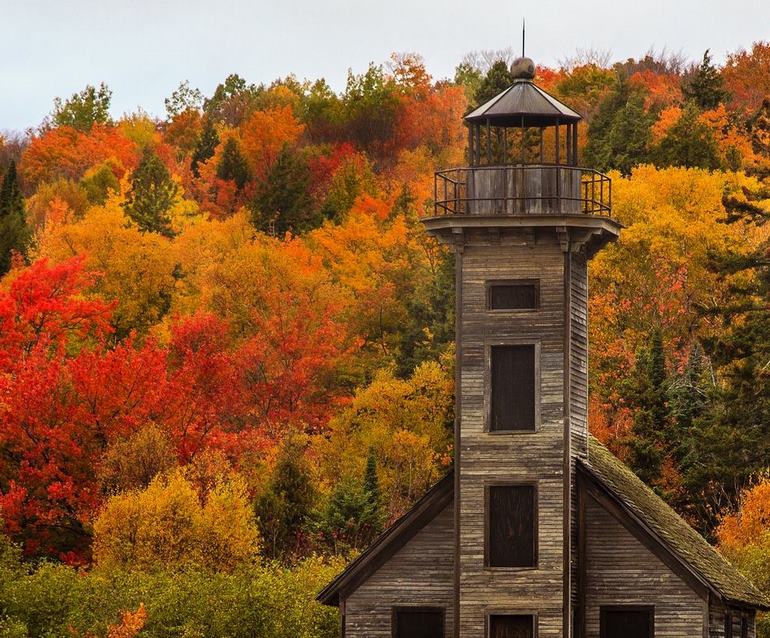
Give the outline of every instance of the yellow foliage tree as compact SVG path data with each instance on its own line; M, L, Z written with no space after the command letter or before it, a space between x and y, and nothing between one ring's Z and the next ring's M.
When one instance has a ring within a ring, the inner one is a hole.
M409 314L405 304L417 288L426 287L437 269L439 252L435 243L425 235L421 227L412 224L402 215L390 216L391 205L381 199L362 194L355 202L344 221L338 224L328 223L307 235L305 241L310 250L321 259L324 267L335 281L350 295L346 319L356 333L363 336L371 359L368 367L388 366L394 358L398 332Z
M241 128L241 139L247 160L254 175L261 180L266 176L284 146L296 144L306 127L295 117L291 106L283 106L254 112L243 124Z
M318 441L315 447L324 477L331 485L345 476L362 476L369 449L374 449L378 460L378 477L387 504L389 518L394 519L441 476L450 463L453 404L453 382L451 366L427 361L417 367L409 379L399 379L389 370L380 371L370 385L357 391L350 405L331 420L330 435Z
M181 469L167 475L155 478L146 489L125 492L114 496L108 500L94 523L93 555L96 563L101 567L134 569L146 571L176 567L189 563L195 563L209 569L230 571L240 564L257 559L259 538L244 479L234 474L221 478L202 503L199 494Z
M177 285L175 274L176 263L170 247L171 240L155 233L143 233L129 223L120 204L120 196L113 196L102 206L92 207L80 220L49 226L40 236L35 257L47 257L56 263L77 255L86 254L86 268L102 274L93 288L93 292L108 300L117 300L113 321L118 337L126 336L132 329L143 333L159 322L169 310Z
M724 516L717 531L720 550L744 572L766 595L770 595L770 479L766 476L743 492L739 510ZM758 619L758 636L770 636L770 614L765 614Z
M642 165L628 179L613 174L613 214L625 227L618 241L599 253L591 263L590 328L592 386L599 392L602 401L610 410L614 402L613 390L618 380L627 376L633 364L637 350L647 341L653 329L662 330L667 351L675 355L688 351L693 339L713 334L720 326L703 319L704 311L717 310L724 305L729 284L751 275L734 275L735 279L722 279L708 267L711 252L746 255L755 249L767 234L768 230L742 223L724 224L727 214L722 200L726 193L743 198L743 190L759 191L759 182L739 174L680 168L657 169ZM616 422L617 413L608 422Z

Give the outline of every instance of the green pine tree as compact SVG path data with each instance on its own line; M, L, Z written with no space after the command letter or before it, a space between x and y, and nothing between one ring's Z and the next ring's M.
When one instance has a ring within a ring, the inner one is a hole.
M279 236L286 232L301 233L319 227L323 220L322 215L313 204L308 192L310 180L310 172L305 160L286 147L279 155L266 179L261 185L252 206L252 222L258 230L267 230L272 227Z
M721 164L718 145L708 125L700 121L698 109L691 103L685 107L680 117L667 132L654 152L655 164L660 167L671 166L680 166L702 168L713 170L720 168Z
M668 437L670 430L670 415L667 397L667 377L661 331L657 329L652 332L650 346L642 349L638 354L630 390L628 393L630 406L634 409L632 435L627 443L629 454L629 464L639 477L650 485L655 485L661 479L663 462L668 454Z
M225 143L220 161L217 167L217 178L225 180L233 180L239 190L243 188L249 178L249 170L246 160L241 152L240 147L236 139L232 137Z
M655 118L644 110L644 96L631 88L627 81L620 78L614 91L600 103L596 113L589 126L589 133L585 153L586 163L604 171L616 168L625 174L629 174L634 166L649 161L651 138L651 128Z
M131 185L124 206L127 214L143 232L156 232L166 236L172 236L171 221L169 215L169 211L176 200L178 192L178 186L173 180L167 168L153 150L148 147L144 151L141 161L131 176Z
M770 267L767 260L770 242L766 242L748 257L732 253L712 254L710 268L727 278L741 272L747 275L743 286L737 283L730 287L730 297L718 310L725 329L702 343L714 368L718 383L710 388L706 405L695 419L682 468L684 486L692 496L693 506L704 532L709 533L715 528L723 511L737 509L741 491L755 476L767 469L770 456L770 377L767 364L770 359L770 314L766 311L770 302ZM770 213L759 203L741 201L738 207L726 198L730 222L746 222L764 225L770 220Z
M372 532L375 534L380 533L383 521L382 504L382 497L380 489L377 471L377 456L374 448L370 446L365 470L364 483L364 491L367 497L371 507Z
M507 63L503 59L495 61L479 84L474 97L476 105L479 106L491 99L512 85L514 80L513 76Z
M382 531L384 516L382 509L380 489L377 474L377 461L374 449L370 448L367 459L363 482L356 478L345 477L337 484L331 495L323 516L321 527L324 536L335 553L344 553L353 550L363 550Z
M267 488L254 505L264 545L264 552L270 558L285 560L302 553L308 538L317 496L312 477L304 457L304 450L300 441L291 439L284 443Z
M719 71L712 63L709 50L707 49L700 64L691 74L687 81L683 84L682 91L685 98L692 101L702 110L712 110L729 98L729 93L725 90L723 79Z
M200 177L199 166L204 163L213 156L220 141L217 131L211 118L206 118L201 134L191 159L191 171L195 177Z
M10 268L14 252L25 257L30 237L30 232L26 222L26 216L23 196L19 184L15 162L11 161L2 182L0 189L0 276L6 273Z

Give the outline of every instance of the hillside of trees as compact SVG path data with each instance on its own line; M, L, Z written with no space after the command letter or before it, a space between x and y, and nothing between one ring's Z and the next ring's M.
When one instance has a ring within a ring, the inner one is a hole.
M337 612L312 602L320 588L451 467L453 404L453 256L424 233L419 219L432 211L433 171L465 164L464 113L511 84L506 51L469 54L451 79L432 79L417 54L400 54L349 79L339 95L322 80L279 79L265 86L231 74L208 96L183 81L166 101L166 117L156 120L140 110L113 120L106 84L54 100L51 114L37 129L0 139L0 637L337 637ZM590 415L592 432L770 595L770 163L770 43L758 42L715 65L707 52L695 62L655 51L617 64L589 53L539 71L535 82L582 114L580 164L611 173L615 216L625 226L620 239L597 256L590 269Z

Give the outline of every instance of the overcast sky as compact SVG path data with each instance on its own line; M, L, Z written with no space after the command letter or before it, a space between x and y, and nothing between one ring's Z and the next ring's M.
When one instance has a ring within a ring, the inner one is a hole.
M454 67L467 51L519 46L522 15L527 19L527 52L536 62L552 65L583 47L609 51L615 60L638 56L651 47L668 49L696 59L709 47L718 62L729 52L748 47L756 40L770 40L770 0L586 0L582 2L563 0L374 0L73 0L0 0L0 130L18 130L37 125L50 110L54 96L67 96L89 84L107 83L113 91L113 116L141 107L153 115L163 114L163 100L184 78L208 94L228 73L238 73L253 83L266 82L293 72L299 79L325 77L336 91L343 88L348 68L361 73L371 61L384 62L391 52L417 51L424 56L429 71L437 78L452 76Z

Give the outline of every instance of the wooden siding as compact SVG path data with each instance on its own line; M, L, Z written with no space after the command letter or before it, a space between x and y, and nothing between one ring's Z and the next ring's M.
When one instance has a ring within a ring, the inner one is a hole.
M459 489L460 635L464 638L483 638L486 619L489 613L537 613L539 638L562 636L563 614L564 504L564 435L564 308L564 254L553 228L534 231L466 232L462 254L460 341L459 361L461 384ZM485 489L489 484L528 483L538 486L538 560L536 568L491 569L484 566L485 520ZM536 432L489 433L489 352L494 344L537 343L540 373L536 389L539 412ZM539 280L540 304L536 311L489 311L487 304L487 281L520 280Z
M583 253L571 253L569 292L570 296L570 414L571 448L573 455L585 457L587 453L588 367L588 338L587 334L588 310L587 260Z
M708 638L725 638L725 615L728 609L723 603L717 600L712 600L709 606L709 631ZM748 638L756 638L756 614L754 610L747 610L730 607L729 610L732 616L733 638L741 638L741 617L744 616L748 619Z
M570 502L570 552L569 563L571 567L569 588L571 605L575 608L579 603L579 580L577 496L575 476L575 457L587 458L588 426L588 293L587 260L583 251L569 254L569 278L566 293L569 299L568 319L569 323L569 405L570 473L573 478L569 486Z
M392 608L406 606L429 607L443 607L446 613L446 636L451 637L453 629L453 595L454 591L453 568L454 537L453 530L453 505L452 502L345 600L345 638L391 638Z
M703 638L706 627L707 603L591 496L586 496L586 638L600 638L599 618L601 605L655 605L655 634L657 638Z

